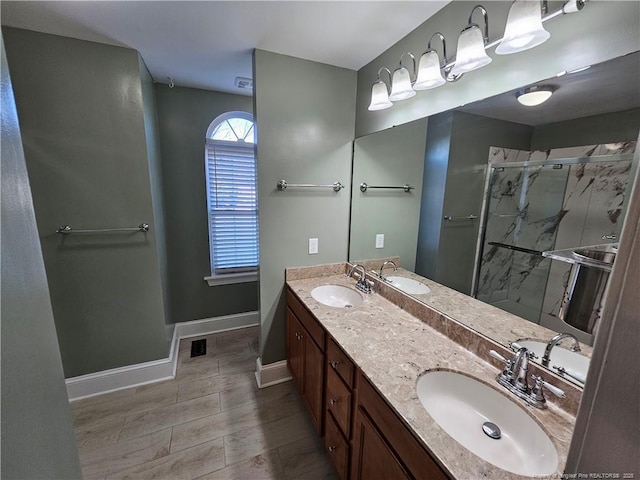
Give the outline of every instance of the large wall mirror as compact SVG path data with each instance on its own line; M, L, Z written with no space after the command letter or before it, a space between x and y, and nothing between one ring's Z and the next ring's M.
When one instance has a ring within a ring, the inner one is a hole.
M399 257L402 269L413 279L427 278L554 331L574 334L583 344L593 345L598 324L570 325L559 318L566 286L574 281L576 267L541 254L545 252L604 244L614 245L619 239L637 163L636 145L640 128L640 51L578 71L560 72L553 78L354 140L352 205L349 262ZM525 87L548 88L552 93L548 101L536 106L523 106L516 97ZM495 337L495 331L484 330L480 321L471 327L505 345L516 338ZM427 294L416 294L416 298L428 303ZM606 281L607 272L599 276Z

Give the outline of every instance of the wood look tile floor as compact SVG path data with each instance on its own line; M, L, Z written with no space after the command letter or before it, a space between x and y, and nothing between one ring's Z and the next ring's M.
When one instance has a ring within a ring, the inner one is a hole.
M337 480L337 476L291 381L259 390L254 376L258 339L258 327L252 327L182 340L180 344L176 376L174 380L119 391L77 401L71 404L83 473L85 480L145 479L259 480ZM191 342L200 338L207 338L207 353L203 356L190 358Z

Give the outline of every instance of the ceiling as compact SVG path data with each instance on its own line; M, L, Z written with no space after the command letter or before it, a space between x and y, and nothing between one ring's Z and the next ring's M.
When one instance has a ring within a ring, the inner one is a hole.
M145 1L11 1L3 0L1 4L1 21L3 25L132 48L139 51L156 82L169 83L169 77L177 85L250 95L252 91L241 91L235 85L235 77L252 77L252 50L256 48L355 70L364 66L421 24L449 2L445 1Z
M580 72L572 73L539 82L533 85L551 85L557 88L548 101L536 107L525 107L519 104L516 98L517 89L461 107L456 110L483 116L533 126L541 125L600 114L627 110L640 107L640 51L631 54L592 66L588 69Z

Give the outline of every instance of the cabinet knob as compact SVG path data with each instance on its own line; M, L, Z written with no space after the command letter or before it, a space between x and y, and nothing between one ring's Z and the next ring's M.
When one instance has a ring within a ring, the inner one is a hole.
M330 398L329 401L330 405L335 405L339 402L339 398L337 399Z
M335 361L330 361L330 364L332 368L336 369L337 367L340 363L341 362L337 361L333 360Z
M329 445L328 450L330 453L334 452L337 448L336 446L330 446Z
M304 337L303 336L300 332L296 332L296 337L299 341L300 340Z

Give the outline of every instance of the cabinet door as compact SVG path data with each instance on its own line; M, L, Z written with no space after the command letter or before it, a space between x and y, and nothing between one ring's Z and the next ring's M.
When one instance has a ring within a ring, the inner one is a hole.
M294 314L287 308L286 328L287 334L287 365L295 383L300 393L303 393L303 362L303 347L304 329Z
M398 480L411 478L384 439L363 411L359 409L356 418L352 460L353 464L351 480L384 480L391 479Z
M305 330L303 361L303 397L306 402L316 429L320 433L322 432L323 404L324 355L322 351Z

